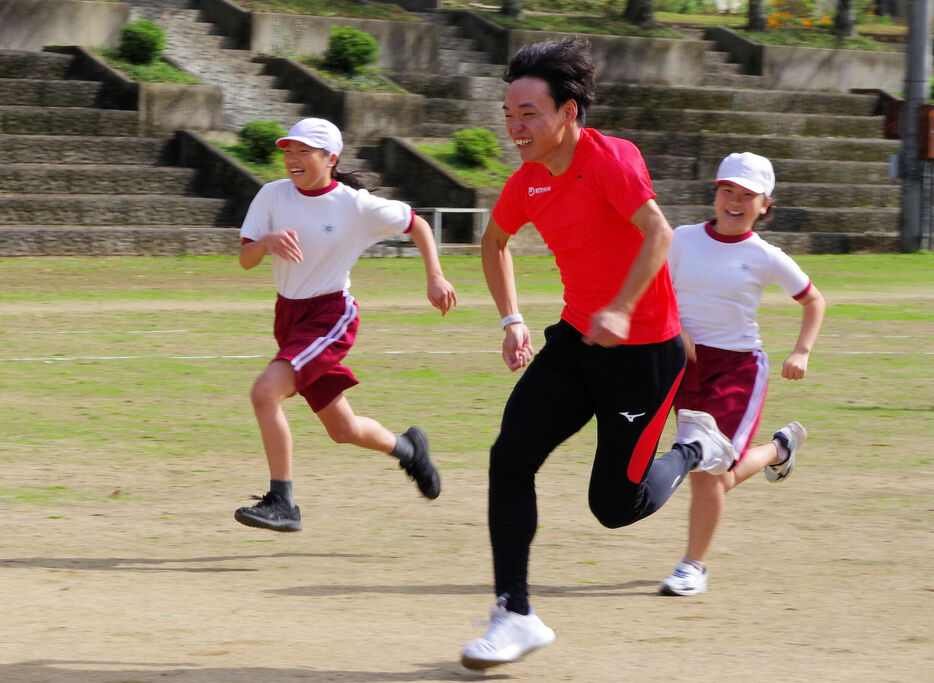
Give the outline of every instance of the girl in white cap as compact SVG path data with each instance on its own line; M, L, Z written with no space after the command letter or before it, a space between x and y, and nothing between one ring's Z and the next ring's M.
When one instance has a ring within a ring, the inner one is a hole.
M343 392L358 383L351 370L340 363L353 345L359 321L357 303L349 293L351 267L368 247L392 236L408 232L425 262L428 300L444 315L457 303L454 289L443 275L431 229L406 203L370 195L351 175L336 171L343 144L339 129L327 120L311 118L297 122L276 144L284 150L284 164L289 178L265 184L253 199L241 229L240 265L246 270L257 266L268 252L272 257L273 275L277 290L274 331L280 350L255 382L250 396L259 425L271 477L270 489L255 506L236 509L235 518L245 525L281 531L301 530L301 513L292 496L292 437L281 403L296 392L304 397L335 442L352 444L394 455L426 498L435 499L440 493L440 478L430 458L427 439L423 431L416 426L397 436L373 419L355 415Z
M824 298L792 258L760 238L752 229L757 222L770 215L775 178L770 160L749 152L729 154L718 167L713 208L716 217L708 222L676 228L668 260L677 297L688 363L675 405L679 418L696 410L712 415L722 433L731 440L735 454L734 467L719 476L697 471L690 474L692 494L687 552L670 576L660 583L660 593L671 595L694 595L706 591L707 571L703 561L725 506L725 493L763 468L768 481L782 482L793 470L796 451L806 438L806 429L795 421L776 432L771 443L749 448L761 416L767 389L768 359L763 351L756 316L763 288L775 283L803 307L800 329L793 351L783 363L782 376L793 381L805 378L809 355L817 337L825 309Z

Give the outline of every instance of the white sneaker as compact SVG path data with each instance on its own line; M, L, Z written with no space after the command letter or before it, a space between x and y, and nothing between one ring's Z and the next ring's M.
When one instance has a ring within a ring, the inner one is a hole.
M735 454L731 441L718 429L715 419L709 414L704 412L683 409L678 411L677 416L678 427L675 439L676 443L684 444L699 443L702 451L702 460L694 470L705 471L713 475L718 475L728 471L734 462Z
M793 421L775 433L773 438L778 440L787 448L789 455L786 461L776 465L769 465L764 468L764 474L769 482L780 482L789 476L794 468L796 450L806 441L807 431L799 422Z
M468 669L483 669L518 660L526 654L536 649L552 643L555 639L555 632L544 624L533 612L523 615L506 610L504 601L501 597L491 611L489 628L483 637L472 640L462 648L461 664Z
M697 595L706 591L707 585L707 569L701 570L691 563L680 562L676 566L671 575L661 582L659 588L659 594L675 596L688 596Z

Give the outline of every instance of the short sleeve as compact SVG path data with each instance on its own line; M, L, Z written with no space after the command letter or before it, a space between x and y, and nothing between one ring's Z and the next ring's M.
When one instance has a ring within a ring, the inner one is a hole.
M254 241L258 241L272 231L272 197L275 191L275 182L263 186L254 197L247 212L240 230L240 237Z
M518 174L516 172L508 178L492 212L493 217L499 227L505 232L512 235L516 234L522 226L529 222L524 209L517 193L517 189L519 185Z
M650 199L654 199L656 195L652 187L650 176L641 153L636 146L627 140L617 139L614 150L616 154L603 156L600 161L601 168L597 175L601 182L604 197L624 218L628 219Z
M775 271L774 278L774 282L782 289L784 293L791 297L796 297L806 290L810 282L809 278L795 261L781 250L776 248L774 254Z

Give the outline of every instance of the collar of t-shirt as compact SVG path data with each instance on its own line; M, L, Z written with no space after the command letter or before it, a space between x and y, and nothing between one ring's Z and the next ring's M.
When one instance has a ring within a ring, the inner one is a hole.
M331 182L328 186L314 190L305 190L296 186L297 191L305 196L314 197L323 195L333 190L338 185L338 181L333 178Z
M708 236L717 241L724 243L737 243L743 241L752 237L754 233L750 230L744 233L737 235L727 235L717 232L714 227L717 219L713 219L705 224L705 230Z

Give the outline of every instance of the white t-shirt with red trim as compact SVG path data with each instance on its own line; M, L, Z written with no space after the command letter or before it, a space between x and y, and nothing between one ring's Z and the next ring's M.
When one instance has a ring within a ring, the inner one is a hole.
M750 351L762 348L757 315L762 293L766 286L776 284L789 296L798 299L806 294L811 284L808 277L792 258L751 231L737 236L720 235L709 222L677 227L668 259L677 298L682 325L697 344L733 351Z
M385 199L334 181L329 187L315 191L300 191L288 178L263 185L252 201L240 231L241 239L257 241L272 231L291 229L297 233L304 260L295 264L273 254L272 262L274 280L278 293L289 299L304 299L350 288L350 269L366 249L382 240L408 232L415 217L411 207L401 201Z
M507 181L492 213L500 229L513 235L526 223L532 222L555 257L564 287L565 308L560 316L583 334L589 333L592 315L612 301L621 289L644 239L644 235L629 219L647 201L656 197L643 158L636 146L627 140L604 135L593 129L584 128L581 133L570 168L557 177L553 175L540 163L524 163ZM663 265L638 303L630 319L630 334L623 344L656 343L670 339L680 332L676 304L667 266Z

